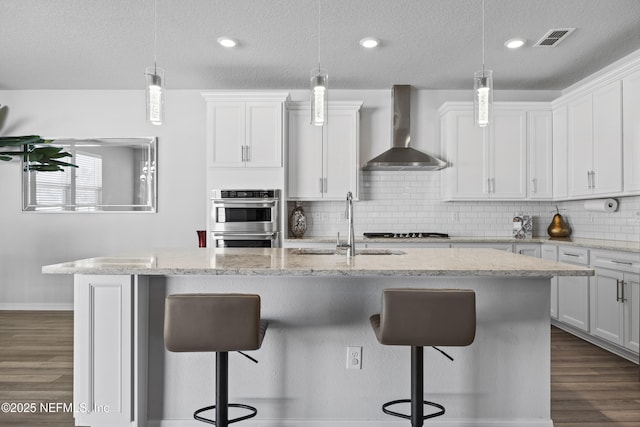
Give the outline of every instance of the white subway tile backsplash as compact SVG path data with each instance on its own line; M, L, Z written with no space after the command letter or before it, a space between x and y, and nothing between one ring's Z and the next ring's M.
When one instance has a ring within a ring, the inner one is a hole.
M572 237L632 241L640 241L640 222L635 222L635 212L640 210L640 196L620 198L618 211L611 213L584 211L584 200L563 202L515 201L442 202L440 190L440 172L388 171L363 172L360 200L354 202L355 227L356 235L360 235L364 232L386 231L397 232L423 231L446 232L453 236L486 237L512 237L512 218L515 212L533 216L534 226L534 236L547 236L546 230L555 212L556 205L561 209L561 213L572 227ZM332 236L346 233L345 205L343 201L331 202L320 201L302 203L308 218L307 237Z

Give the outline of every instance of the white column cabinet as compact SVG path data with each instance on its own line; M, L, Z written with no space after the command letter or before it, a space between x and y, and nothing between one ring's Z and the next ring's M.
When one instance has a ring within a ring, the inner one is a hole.
M623 127L624 171L624 193L640 193L640 86L640 71L636 71L623 79L622 83L623 87Z
M239 168L243 167L276 168L282 167L284 107L289 94L283 93L274 93L215 92L202 94L207 102L207 163L209 167Z
M449 164L443 171L443 199L448 200L483 200L487 199L504 200L549 199L552 195L552 164L551 160L552 137L550 105L531 103L496 103L494 107L494 119L492 125L486 128L479 128L474 125L472 104L464 102L445 103L440 109L441 119L442 151Z
M317 127L310 124L309 102L294 102L289 105L288 112L288 199L293 200L343 200L349 190L358 198L359 150L359 123L361 102L330 102L327 123L322 127Z
M622 94L620 81L616 81L568 103L568 193L569 197L613 194L622 192Z

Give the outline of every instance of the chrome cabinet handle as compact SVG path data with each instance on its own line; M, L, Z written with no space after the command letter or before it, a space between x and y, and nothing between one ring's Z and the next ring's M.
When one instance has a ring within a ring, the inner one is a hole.
M532 181L532 192L533 194L537 193L537 178L534 178L530 181Z
M243 144L241 147L241 161L243 162L247 161L245 159L245 147Z
M618 279L616 279L616 301L619 302L621 301L621 295L620 297L621 292L620 289L620 285L621 281Z
M321 193L325 192L323 190L324 187L323 186L323 178L319 178L319 192Z
M328 188L327 178L323 178L323 192L326 193L327 193L327 186Z
M624 261L615 260L611 260L611 262L618 264L626 265L630 265L629 266L633 264L632 262Z
M625 287L626 283L625 282L621 280L621 300L623 303L628 301L627 300L625 293Z
M569 253L564 253L565 256L575 257L579 257L581 255Z
M251 161L251 155L250 146L246 145L246 160L247 162Z

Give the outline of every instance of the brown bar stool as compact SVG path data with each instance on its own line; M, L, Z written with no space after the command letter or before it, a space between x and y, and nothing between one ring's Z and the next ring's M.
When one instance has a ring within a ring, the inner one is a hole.
M165 345L168 350L174 352L216 352L216 405L201 408L194 412L194 419L221 427L226 427L231 423L245 420L253 417L258 413L255 407L242 404L228 403L228 351L237 351L257 363L257 361L241 351L246 350L255 350L260 348L268 325L266 321L260 319L260 296L252 294L174 294L166 297L165 306L164 335ZM228 407L242 408L251 412L247 415L228 420ZM215 408L216 420L204 418L198 414Z
M412 427L421 427L424 420L443 415L446 409L440 404L423 400L424 389L423 378L423 346L432 346L453 361L450 356L434 346L467 346L474 342L476 326L475 292L471 290L445 289L383 289L382 313L371 316L370 321L379 342L385 345L394 345L411 346L411 399L394 400L383 404L382 409L385 414L411 420ZM411 416L393 411L386 408L399 403L411 403ZM439 411L425 415L423 404L438 408Z

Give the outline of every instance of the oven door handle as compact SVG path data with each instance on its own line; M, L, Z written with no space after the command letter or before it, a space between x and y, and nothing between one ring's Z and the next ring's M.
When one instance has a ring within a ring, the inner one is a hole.
M277 199L212 199L212 202L217 206L223 207L227 205L232 205L235 207L270 207L275 206L278 201Z
M255 240L260 239L267 240L272 239L276 239L278 234L276 231L272 233L213 233L214 239L218 240L223 239L234 240L234 238L241 238L235 240L246 240L251 239Z

